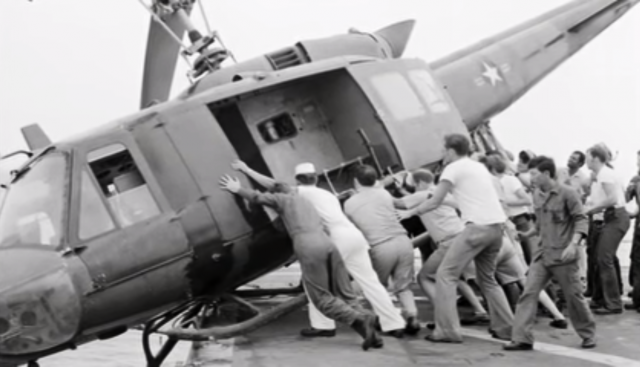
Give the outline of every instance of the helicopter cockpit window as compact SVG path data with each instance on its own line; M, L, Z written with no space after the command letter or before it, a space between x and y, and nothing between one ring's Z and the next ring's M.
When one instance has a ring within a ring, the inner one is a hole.
M395 120L402 121L426 115L425 110L422 104L404 76L396 72L388 72L390 73L379 74L372 77L371 82L377 93L381 98Z
M81 180L81 193L80 204L79 227L79 238L82 240L88 239L115 229L115 225L108 212L102 200L87 171L83 170Z
M6 193L0 214L0 247L25 244L26 245L43 245L56 246L61 244L63 236L63 223L64 211L67 194L67 159L65 154L56 152L46 154L20 173L11 185Z
M272 118L257 125L259 131L264 141L268 143L272 143L295 136L298 133L294 122L292 118L288 113L284 113Z
M431 74L427 70L419 69L410 71L409 75L412 82L433 113L444 113L449 111L450 107L443 94L440 90Z
M132 157L128 150L122 144L115 144L90 152L88 158L89 164L109 205L121 227L126 227L153 217L161 213L152 195L150 190Z

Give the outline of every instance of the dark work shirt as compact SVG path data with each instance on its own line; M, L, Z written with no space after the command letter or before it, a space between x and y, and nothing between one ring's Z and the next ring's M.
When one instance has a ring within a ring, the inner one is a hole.
M626 201L637 200L639 204L640 202L640 175L636 175L638 176L633 177L628 186L626 192Z
M545 264L554 265L560 264L560 259L563 251L569 244L572 240L574 234L581 234L586 237L588 230L588 221L583 209L580 197L577 191L571 187L559 183L557 186L544 195L540 195L535 202L535 209L537 217L536 225L541 239L541 252L538 256L542 255ZM571 259L574 262L577 258Z
M291 193L262 193L257 191L245 189L241 189L238 194L250 200L254 203L268 206L276 210L281 217L290 236L294 236L301 233L323 232L322 219L315 208L309 200L299 195L295 187Z

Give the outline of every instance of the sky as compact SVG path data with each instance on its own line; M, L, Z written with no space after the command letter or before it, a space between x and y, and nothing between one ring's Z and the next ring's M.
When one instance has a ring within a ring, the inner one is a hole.
M19 128L37 121L54 141L59 140L135 112L138 107L149 16L137 0L65 0L13 0L4 2L0 14L0 155L25 147ZM374 31L389 24L406 19L416 19L417 24L405 55L432 61L561 5L566 0L322 0L205 0L205 6L210 24L219 32L224 42L240 61L284 47L303 39L320 38L345 32L352 27L365 31ZM602 140L620 154L615 164L626 178L635 172L636 153L640 148L640 10L638 6L552 74L519 101L492 121L492 127L504 146L515 152L525 149L552 156L563 164L574 149L583 150ZM177 94L189 85L185 76L186 66L180 61L172 94ZM196 10L193 17L197 26L204 28L200 15Z

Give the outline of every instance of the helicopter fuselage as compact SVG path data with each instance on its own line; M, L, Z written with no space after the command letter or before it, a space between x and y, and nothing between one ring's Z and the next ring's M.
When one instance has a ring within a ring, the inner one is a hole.
M32 356L62 345L70 346L93 338L104 338L118 330L136 324L177 303L203 294L214 295L228 292L286 264L293 256L290 241L275 215L219 189L218 180L223 174L234 174L229 163L239 158L261 173L291 183L294 165L312 161L319 169L320 185L339 195L353 188L349 165L361 163L376 164L384 173L396 172L438 162L442 153L442 137L447 133L467 131L453 102L433 77L429 66L421 60L383 60L366 57L338 57L275 72L261 78L245 78L189 97L158 105L86 135L53 145L31 161L11 185L2 211L12 213L14 230L4 234L0 263L31 263L30 258L42 257L43 266L25 268L3 282L3 288L18 278L35 280L4 290L0 308L0 317L11 325L18 324L22 314L36 315L32 327L16 328L14 336L0 340L1 355ZM14 197L13 193L26 193L36 189L47 191L47 198L58 196L59 205L38 205L42 197ZM40 282L41 277L57 277L60 282ZM260 186L239 175L245 185ZM54 337L48 333L65 325Z
M36 154L16 175L5 194L0 211L0 362L23 363L97 339L110 338L183 301L204 295L217 296L231 291L294 260L290 240L274 214L219 189L218 180L224 174L235 174L229 164L239 158L260 173L291 183L295 164L311 161L319 170L320 186L342 197L354 188L349 166L365 163L375 166L382 175L437 164L443 158L443 137L450 133L471 134L475 150L497 149L496 142L485 124L627 11L638 0L595 0L574 2L430 65L418 59L400 59L413 24L401 23L372 34L356 33L305 42L209 74L175 99L151 107L80 136L57 143ZM260 189L259 185L236 173L244 185Z

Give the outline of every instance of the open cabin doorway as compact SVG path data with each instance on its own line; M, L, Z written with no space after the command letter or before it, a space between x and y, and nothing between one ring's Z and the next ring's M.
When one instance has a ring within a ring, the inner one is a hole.
M319 175L319 186L327 189L338 195L353 188L352 166L362 163L374 165L376 159L383 172L396 172L402 168L394 146L384 126L380 121L367 97L346 70L340 69L286 82L258 91L239 96L227 105L212 105L210 109L242 160L255 170L278 180L293 183L294 166L307 161L314 164ZM368 137L370 144L365 144L362 132Z
M239 109L237 104L229 104L219 107L212 107L211 110L228 139L235 149L239 159L243 161L250 167L257 171L266 175L271 176L271 172L263 157L250 132L243 116Z

